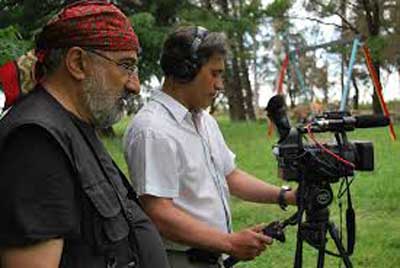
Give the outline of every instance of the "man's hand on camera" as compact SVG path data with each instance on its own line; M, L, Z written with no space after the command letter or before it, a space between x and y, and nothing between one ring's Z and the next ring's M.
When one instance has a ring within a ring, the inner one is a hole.
M251 260L260 255L267 247L273 243L273 239L270 237L263 234L262 231L264 225L260 225L237 232L229 234L229 239L231 247L228 253L229 254L240 260Z

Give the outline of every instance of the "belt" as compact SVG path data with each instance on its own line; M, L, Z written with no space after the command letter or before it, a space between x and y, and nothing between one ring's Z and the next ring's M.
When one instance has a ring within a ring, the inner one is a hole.
M218 264L222 256L221 254L204 250L193 248L186 251L185 252L191 262L198 262L210 264Z

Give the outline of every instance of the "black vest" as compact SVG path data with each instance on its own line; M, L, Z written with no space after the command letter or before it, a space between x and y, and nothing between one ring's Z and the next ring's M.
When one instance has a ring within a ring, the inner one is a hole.
M46 129L59 143L69 160L76 176L76 183L80 191L80 202L82 211L81 226L81 238L77 240L65 241L61 264L61 267L87 268L98 267L141 267L137 253L137 242L132 219L139 210L142 214L134 191L122 173L113 162L96 136L90 136L57 101L39 86L30 94L18 102L1 121L0 128L0 148L11 132L23 125L34 124Z

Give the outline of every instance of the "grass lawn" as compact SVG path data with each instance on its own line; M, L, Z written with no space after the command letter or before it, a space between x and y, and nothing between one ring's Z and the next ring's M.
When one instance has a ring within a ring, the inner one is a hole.
M351 187L357 222L357 230L355 252L351 258L354 267L395 268L400 267L400 210L399 206L400 194L400 141L392 142L389 136L387 128L357 130L349 135L352 140L370 140L374 142L375 158L375 172L358 172ZM268 182L279 185L285 183L277 177L276 161L270 150L276 139L266 139L266 127L264 122L238 123L232 123L224 118L220 118L219 122L226 140L232 150L236 153L238 167ZM267 223L277 219L283 219L295 212L295 208L291 208L288 212L283 212L275 205L254 204L233 198L232 205L234 227L236 230L259 223ZM293 267L293 260L296 246L296 227L287 227L286 232L286 243L282 244L276 241L263 255L253 261L236 266L242 268L260 268L275 267L286 268ZM118 136L113 139L103 139L107 147L121 168L127 173L127 169L122 152L122 136L129 119L127 118L114 127ZM315 250L304 244L303 264L304 268L316 267L317 255ZM332 220L339 226L339 212L336 199L330 207ZM325 267L339 267L337 258L327 256L325 260ZM396 126L397 135L400 135L400 127ZM327 248L334 249L330 240ZM336 194L338 185L334 184L334 191Z

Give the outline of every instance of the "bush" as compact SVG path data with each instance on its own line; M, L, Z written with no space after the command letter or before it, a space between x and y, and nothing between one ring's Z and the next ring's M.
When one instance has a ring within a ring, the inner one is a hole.
M1 65L10 60L15 59L23 54L29 50L31 46L31 42L22 39L15 27L11 26L6 28L0 29L0 65Z

